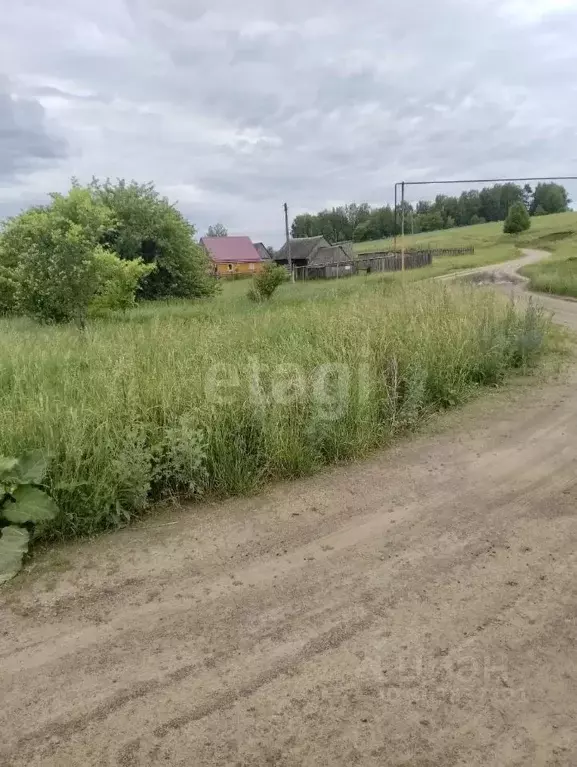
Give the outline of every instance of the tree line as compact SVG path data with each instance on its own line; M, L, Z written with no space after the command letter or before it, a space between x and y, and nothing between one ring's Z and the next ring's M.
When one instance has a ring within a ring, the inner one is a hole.
M534 189L528 184L522 186L512 183L503 183L477 190L464 191L460 196L438 195L434 201L420 201L415 205L404 201L405 231L409 233L418 233L505 220L511 208L517 204L522 204L531 216L545 215L567 211L571 201L564 186L556 183L539 183ZM317 236L322 235L331 242L350 241L360 242L390 237L400 233L402 208L398 206L396 224L394 208L389 205L381 207L372 207L367 203L353 203L312 214L307 213L296 216L292 223L291 234L293 238Z

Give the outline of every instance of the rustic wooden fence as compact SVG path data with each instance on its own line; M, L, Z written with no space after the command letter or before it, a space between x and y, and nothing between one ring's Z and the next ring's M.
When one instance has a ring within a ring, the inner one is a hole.
M424 250L431 253L433 257L446 256L468 255L472 255L476 252L474 246L466 246L468 247L450 248L425 248ZM375 255L382 256L384 252L359 252L358 255L359 258L369 257ZM407 248L405 250L405 254L419 252L423 252L423 250ZM401 253L400 249L387 251L388 254L396 253L397 254Z
M353 261L347 261L316 265L298 267L294 269L295 280L328 279L335 279L348 277L360 273L393 272L402 270L402 255L398 253L373 253L360 256ZM432 253L428 251L416 251L405 254L405 270L425 267L432 263Z
M402 270L403 262L402 254L397 252L389 252L387 253L378 253L359 255L357 262L357 271L376 272L389 272ZM410 269L421 268L430 265L433 259L433 255L431 251L414 251L405 253L405 269Z

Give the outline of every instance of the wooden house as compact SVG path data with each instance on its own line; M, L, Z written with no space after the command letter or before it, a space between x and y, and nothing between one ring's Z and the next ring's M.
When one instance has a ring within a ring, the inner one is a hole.
M207 252L212 263L214 272L218 277L225 277L250 276L261 271L264 261L248 236L227 236L225 237L203 237L200 242Z

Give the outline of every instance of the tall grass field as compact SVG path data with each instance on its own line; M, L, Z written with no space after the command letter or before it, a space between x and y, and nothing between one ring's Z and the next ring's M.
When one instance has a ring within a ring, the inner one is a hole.
M51 458L47 486L60 507L60 516L39 532L45 538L86 535L124 524L147 511L155 502L171 496L193 499L251 492L269 480L309 474L330 463L361 456L421 423L430 413L460 403L481 387L498 384L513 369L534 364L548 336L548 322L535 308L516 308L503 297L479 289L430 283L408 284L376 276L321 285L285 285L268 305L252 304L246 297L247 283L231 285L218 300L147 305L125 314L93 320L84 332L68 327L49 327L18 319L0 321L0 455L15 456L30 448L43 448Z
M529 289L535 291L577 298L577 255L566 258L560 258L523 268L522 273L529 278Z
M544 243L543 248L552 252L552 257L535 264L525 267L520 272L529 279L529 288L535 291L577 298L577 231L564 230L551 237Z

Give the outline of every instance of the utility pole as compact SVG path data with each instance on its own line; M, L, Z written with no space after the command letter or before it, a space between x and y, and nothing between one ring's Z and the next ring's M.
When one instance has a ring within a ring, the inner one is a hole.
M401 187L402 192L401 195L401 269L404 274L405 268L405 241L404 237L405 233L405 182L402 182Z
M393 224L394 230L394 250L396 253L397 247L397 207L398 209L397 192L398 184L395 184L394 191L394 199L395 197L394 206L394 226Z
M284 203L285 223L286 243L287 247L288 267L290 272L291 278L291 282L294 282L294 274L292 262L291 251L291 244L289 231L289 227L288 206L286 202Z

